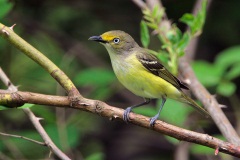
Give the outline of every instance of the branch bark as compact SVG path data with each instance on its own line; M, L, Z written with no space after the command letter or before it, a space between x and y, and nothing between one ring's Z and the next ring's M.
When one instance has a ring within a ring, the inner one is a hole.
M20 91L13 93L3 93L2 94L0 90L0 103L5 101L4 97L11 97L12 100L8 99L9 104L12 104L14 102L21 101L21 103L27 103L42 104L42 99L48 99L48 101L43 103L45 105L60 107L68 107L82 110L96 114L105 117L109 118L111 120L119 119L122 120L124 110L120 108L113 107L101 101L93 100L84 98L80 101L75 106L71 106L71 102L67 96L54 96L35 93L27 92L20 92ZM206 146L215 149L219 149L219 151L225 153L238 157L240 157L240 146L235 145L221 140L213 137L209 135L195 132L181 128L171 125L159 120L157 120L154 126L153 130L160 133L173 137L181 141L185 141L194 143ZM130 117L131 123L145 128L152 129L149 125L149 117L133 113L130 113Z

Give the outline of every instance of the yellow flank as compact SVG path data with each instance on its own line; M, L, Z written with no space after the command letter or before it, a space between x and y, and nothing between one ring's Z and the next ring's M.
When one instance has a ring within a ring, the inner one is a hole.
M114 56L120 56L117 58L113 58L114 55L110 54L110 56L112 61L112 65L115 73L120 82L128 89L135 94L142 97L149 98L160 98L163 96L174 99L179 100L182 98L182 93L176 88L171 84L159 77L151 73L140 63L136 57L136 54L130 54L126 57L122 58L124 57L117 55Z

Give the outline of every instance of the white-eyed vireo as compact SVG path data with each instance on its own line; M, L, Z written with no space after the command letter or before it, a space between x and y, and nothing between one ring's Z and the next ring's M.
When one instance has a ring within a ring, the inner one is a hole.
M158 58L151 54L145 49L140 47L130 35L122 31L117 30L115 31L109 31L99 36L93 36L88 39L99 42L105 46L110 56L112 66L115 73L119 81L128 89L135 94L144 98L145 100L144 102L127 108L124 113L123 118L126 122L129 121L129 114L133 108L141 106L149 103L151 99L161 98L162 102L160 108L158 112L155 116L150 119L150 126L153 126L155 122L158 118L166 100L166 98L170 98L182 102L187 103L194 107L204 115L208 117L209 115L207 111L200 106L183 92L182 89L189 89L185 85L168 71L160 62Z

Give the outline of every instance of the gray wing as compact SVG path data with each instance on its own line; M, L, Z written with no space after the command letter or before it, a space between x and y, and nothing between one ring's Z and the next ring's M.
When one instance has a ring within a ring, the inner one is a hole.
M151 54L147 52L143 53L139 53L139 51L136 56L140 62L141 62L143 66L153 74L160 77L168 82L174 86L178 89L180 90L183 89L190 89L186 86L179 80L168 71L160 62L158 58Z

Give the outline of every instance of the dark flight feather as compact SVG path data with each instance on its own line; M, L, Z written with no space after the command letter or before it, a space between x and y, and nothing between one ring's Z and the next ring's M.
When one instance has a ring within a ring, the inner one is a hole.
M151 54L146 52L147 53L137 53L136 57L137 57L139 61L140 61L145 68L155 75L160 77L168 82L174 86L178 89L180 90L183 89L189 89L188 87L184 85L181 81L171 74L160 62L158 58Z

